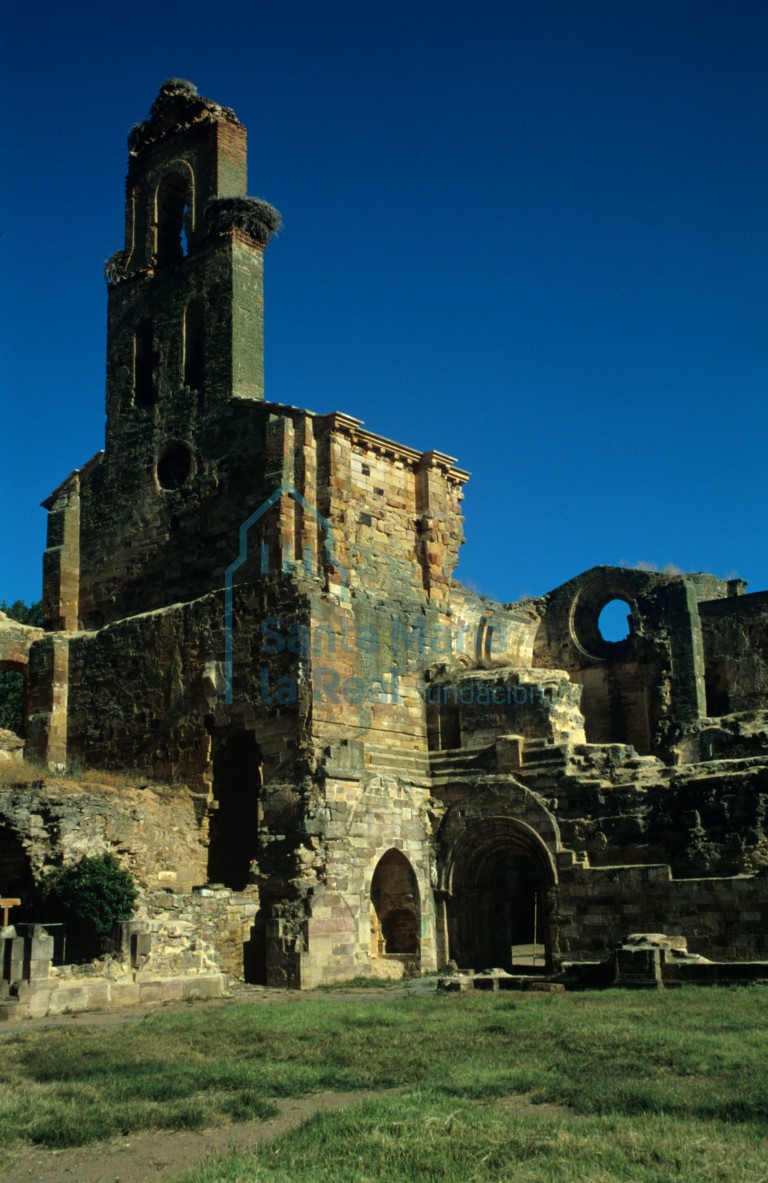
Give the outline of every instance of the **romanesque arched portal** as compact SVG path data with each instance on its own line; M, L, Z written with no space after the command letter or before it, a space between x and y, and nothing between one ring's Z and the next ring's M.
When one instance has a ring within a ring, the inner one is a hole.
M455 846L450 868L447 907L449 955L462 968L480 969L498 968L518 972L549 969L553 960L550 920L552 889L555 879L551 857L544 843L527 824L505 817L492 817L470 824Z

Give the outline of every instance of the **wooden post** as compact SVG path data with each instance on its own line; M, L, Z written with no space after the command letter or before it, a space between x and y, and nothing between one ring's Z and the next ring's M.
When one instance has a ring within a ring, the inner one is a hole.
M2 910L3 916L3 927L8 927L8 915L11 908L20 906L21 902L20 898L0 898L0 910Z

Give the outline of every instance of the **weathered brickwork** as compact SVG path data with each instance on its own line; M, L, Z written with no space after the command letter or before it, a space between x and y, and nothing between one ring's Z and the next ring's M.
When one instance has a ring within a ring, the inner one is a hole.
M247 197L245 131L231 111L200 97L190 84L171 79L130 138L125 244L108 263L106 447L51 494L44 571L45 634L0 619L0 665L27 671L26 755L61 773L68 768L109 771L109 785L59 782L0 791L1 889L26 891L46 868L99 849L116 849L143 887L129 959L132 990L146 974L167 981L219 971L275 985L310 986L369 972L391 977L444 966L557 971L563 963L598 961L638 930L688 937L692 951L732 960L768 958L765 918L768 856L768 594L745 595L742 581L597 566L542 597L505 605L478 597L453 579L463 535L462 489L469 475L441 451L420 452L377 435L349 414L317 412L264 400L263 297L265 250L280 218L265 202ZM614 599L626 607L626 638L604 637L600 612Z

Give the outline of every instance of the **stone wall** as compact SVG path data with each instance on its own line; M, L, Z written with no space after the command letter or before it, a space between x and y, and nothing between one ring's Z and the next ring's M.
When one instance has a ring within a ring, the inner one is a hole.
M306 933L307 943L300 956L300 982L304 988L357 975L391 976L395 972L404 972L407 962L392 963L384 955L372 932L372 885L377 866L388 851L399 851L415 876L418 898L412 902L417 916L419 951L416 967L426 972L437 968L432 867L431 833L428 789L414 786L393 775L361 776L361 770L339 768L326 780L322 822L325 856L323 883L314 891Z
M560 954L563 960L599 960L635 931L686 935L690 951L718 961L768 960L768 874L744 875L726 878L673 879L668 865L649 865L629 867L586 868L577 866L561 872L553 921L557 930Z
M0 827L15 838L26 857L35 882L55 867L75 863L80 857L113 852L143 890L171 888L184 892L206 881L206 848L200 824L198 803L187 787L131 784L120 780L110 783L96 781L50 780L16 784L0 783ZM3 892L10 890L6 883L0 882Z

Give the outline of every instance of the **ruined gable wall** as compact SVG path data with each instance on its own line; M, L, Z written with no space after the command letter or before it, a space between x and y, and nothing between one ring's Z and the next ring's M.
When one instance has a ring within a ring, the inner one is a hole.
M715 716L733 712L763 709L768 695L768 593L763 592L703 603L699 607L704 642L707 688L708 715Z
M710 579L702 584L701 578L597 566L546 596L546 612L537 637L534 656L538 665L558 665L584 687L582 703L588 741L596 743L631 743L638 752L667 755L679 734L679 727L705 714L704 658L698 609L699 597L725 585ZM614 598L626 601L630 632L625 640L614 642L603 639L598 623L601 609Z

